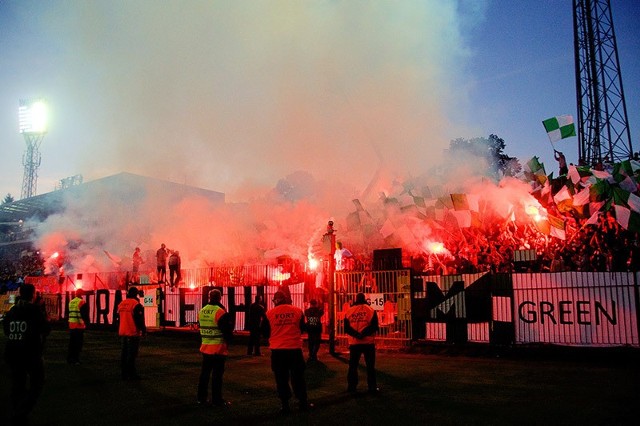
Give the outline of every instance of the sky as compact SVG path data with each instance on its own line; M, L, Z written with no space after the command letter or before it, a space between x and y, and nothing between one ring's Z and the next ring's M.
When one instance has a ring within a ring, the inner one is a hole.
M227 193L228 199L240 201L254 190L273 187L280 178L302 169L318 179L344 178L357 191L367 185L380 164L400 175L419 175L442 158L442 152L452 139L498 135L506 141L505 153L525 161L538 155L551 172L556 165L541 121L554 115L576 114L571 0L545 0L302 1L59 1L1 0L0 7L0 141L3 151L0 170L0 194L20 197L24 168L21 160L27 146L18 131L17 107L20 99L45 98L50 109L49 128L40 148L37 194L52 191L62 178L80 174L86 182L125 171ZM640 60L637 55L640 40L635 19L640 13L640 1L611 0L633 144L637 144L640 121ZM577 160L577 137L560 144L570 162Z

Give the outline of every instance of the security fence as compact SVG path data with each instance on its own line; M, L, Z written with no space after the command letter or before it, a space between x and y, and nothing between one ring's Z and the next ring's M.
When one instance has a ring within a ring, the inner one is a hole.
M417 327L414 337L435 342L460 343L473 342L497 344L518 345L538 343L577 346L639 346L638 331L639 327L638 308L638 273L621 273L561 272L557 273L489 274L468 274L448 276L414 276L412 284L412 297L413 319L416 324L423 324L424 328Z
M316 275L298 271L285 272L279 267L262 265L239 268L209 268L198 270L184 270L181 281L175 286L154 281L153 277L139 276L136 283L144 293L141 301L145 307L145 318L150 326L188 327L193 325L210 289L219 288L223 294L223 303L234 319L236 332L246 330L246 313L257 295L262 296L268 310L273 307L272 297L277 290L289 291L294 305L306 308L311 298L317 299L325 311L322 321L325 335L333 335L335 348L340 351L346 348L348 340L344 330L344 314L359 292L363 292L378 316L380 327L376 340L380 347L406 347L417 341L463 344L468 342L501 345L547 344L581 346L626 346L639 347L639 273L579 272L496 274L427 275L406 269L375 271L339 271L334 276L334 293L315 287L323 280L316 280ZM27 282L34 283L43 296L43 302L52 320L66 319L68 302L75 288L85 288L85 297L90 307L91 323L113 325L117 305L125 296L127 285L132 276L125 273L79 274L73 278L28 277ZM15 291L0 296L0 315L7 311L15 298ZM329 329L330 312L334 315L334 329Z
M376 338L376 345L380 347L402 347L409 346L412 340L411 297L410 289L411 273L409 269L388 271L355 271L335 272L335 341L336 351L342 351L348 347L348 337L344 331L344 316L354 300L357 293L362 292L370 305L376 312L380 328Z

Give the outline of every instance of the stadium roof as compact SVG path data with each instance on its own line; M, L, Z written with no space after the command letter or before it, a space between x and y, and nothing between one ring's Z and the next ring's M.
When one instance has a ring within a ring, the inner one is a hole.
M178 200L187 196L198 195L216 202L224 203L225 199L224 193L194 187L158 179L141 176L129 173L122 173L88 182L67 188L0 205L0 225L9 225L30 219L43 220L50 215L62 211L67 197L78 198L90 195L104 196L126 202L130 198L134 197L138 198L142 194L160 191L164 194L169 194L173 199Z

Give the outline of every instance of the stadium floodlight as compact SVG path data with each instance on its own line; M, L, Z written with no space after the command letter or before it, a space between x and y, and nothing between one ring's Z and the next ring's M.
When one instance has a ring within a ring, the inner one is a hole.
M37 183L37 170L41 162L41 156L39 151L39 147L47 130L47 110L46 103L41 99L35 99L33 100L20 100L18 114L20 132L23 136L27 146L27 150L23 156L24 173L22 186L21 199L27 198L36 195Z
M20 100L19 113L19 125L20 133L30 133L43 134L47 132L47 107L45 102L41 99L37 99L35 100Z

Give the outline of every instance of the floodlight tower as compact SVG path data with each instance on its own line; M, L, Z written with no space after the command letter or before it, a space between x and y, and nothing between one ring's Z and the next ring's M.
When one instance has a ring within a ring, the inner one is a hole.
M18 113L19 117L19 129L25 140L27 147L26 151L23 156L23 161L24 171L21 195L21 199L27 198L36 195L38 174L37 171L41 161L41 156L39 148L44 137L47 131L46 120L46 103L41 99L33 100L20 100Z
M574 45L578 118L579 160L586 165L595 165L607 159L611 162L617 162L632 158L633 152L617 49L610 0L573 0Z

